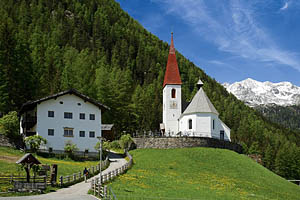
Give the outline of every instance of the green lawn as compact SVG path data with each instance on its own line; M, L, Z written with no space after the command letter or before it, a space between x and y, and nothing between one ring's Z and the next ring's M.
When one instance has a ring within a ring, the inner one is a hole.
M165 199L169 198L186 199L220 199L224 200L231 199L235 200L240 199L300 199L300 187L287 181L271 172L262 166L256 163L244 155L240 155L234 152L227 150L208 148L187 148L185 149L171 149L167 150L149 149L137 150L131 151L134 161L133 167L125 174L116 178L113 182L109 184L112 188L118 199Z
M19 151L11 148L5 147L0 147L0 177L3 176L9 176L12 174L25 176L25 171L20 168L15 162L25 154L25 153ZM83 171L85 166L86 167L88 168L92 166L96 166L98 163L98 161L94 161L76 162L71 160L69 161L56 159L54 158L45 158L38 156L37 155L38 160L43 164L57 164L58 166L58 177L72 174L76 172ZM6 190L11 187L13 187L11 185L3 184L0 183L0 192L8 191Z

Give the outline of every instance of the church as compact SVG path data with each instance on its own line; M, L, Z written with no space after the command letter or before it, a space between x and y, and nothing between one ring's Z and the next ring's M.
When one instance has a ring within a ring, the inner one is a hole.
M163 85L163 122L161 125L162 130L166 136L174 136L205 137L223 140L230 141L230 128L218 118L219 114L205 93L202 87L204 83L199 79L197 84L198 90L192 100L186 108L182 107L181 88L182 83L176 58L173 38L173 34L172 32L171 42Z

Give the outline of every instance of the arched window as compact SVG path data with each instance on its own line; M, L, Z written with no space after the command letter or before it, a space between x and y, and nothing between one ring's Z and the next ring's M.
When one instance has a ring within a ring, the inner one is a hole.
M171 96L172 98L176 98L176 89L173 88L171 91Z
M189 129L192 129L192 119L189 119L188 121L188 125Z

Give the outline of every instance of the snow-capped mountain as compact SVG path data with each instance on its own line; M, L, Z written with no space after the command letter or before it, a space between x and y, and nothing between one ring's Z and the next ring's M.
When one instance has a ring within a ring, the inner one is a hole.
M289 82L284 82L274 83L266 81L267 82L261 82L248 78L248 79L230 84L225 82L223 85L227 90L229 92L235 95L239 99L243 101L250 106L255 107L253 106L274 104L282 106L295 105L300 105L300 87L296 86Z

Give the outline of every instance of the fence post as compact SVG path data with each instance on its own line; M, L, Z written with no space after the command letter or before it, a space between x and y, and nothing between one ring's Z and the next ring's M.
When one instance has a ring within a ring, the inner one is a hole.
M96 194L96 179L94 182L94 187L93 185L94 189L94 197Z
M62 187L63 183L63 176L60 176L60 184Z
M73 181L76 181L76 173L74 173L73 176Z
M98 182L98 197L99 195L101 199L101 182Z
M101 175L103 176L103 180L102 183L105 183L106 181L106 174Z
M104 191L103 192L104 194L103 195L104 199L107 199L107 186L104 186Z
M91 189L94 190L93 185L94 187L94 179L92 179L91 182Z

